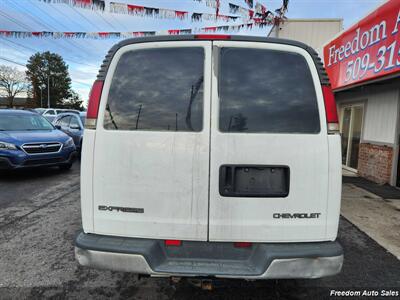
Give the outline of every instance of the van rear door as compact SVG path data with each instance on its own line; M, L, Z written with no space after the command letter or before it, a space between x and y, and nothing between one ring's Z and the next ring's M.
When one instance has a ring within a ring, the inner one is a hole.
M95 141L93 190L94 196L94 232L100 234L163 239L207 240L208 220L210 111L211 41L170 41L168 42L149 42L124 46L116 52L109 67L103 89Z
M326 121L321 85L316 68L311 56L304 50L298 47L287 45L249 42L229 41L213 41L212 101L209 228L209 241L216 241L277 242L314 241L325 239L328 181L328 147Z

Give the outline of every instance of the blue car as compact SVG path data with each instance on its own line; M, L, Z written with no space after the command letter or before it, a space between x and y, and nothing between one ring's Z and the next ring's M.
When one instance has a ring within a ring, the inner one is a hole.
M61 131L56 129L50 122L40 115L29 111L17 110L0 109L0 170L9 169L15 169L31 167L57 166L61 169L70 169L77 155L76 148L73 139Z
M86 112L81 112L77 113L71 112L63 113L56 116L52 123L56 128L62 131L73 138L76 147L78 152L80 153L82 148L82 143L83 137L84 127L86 116Z

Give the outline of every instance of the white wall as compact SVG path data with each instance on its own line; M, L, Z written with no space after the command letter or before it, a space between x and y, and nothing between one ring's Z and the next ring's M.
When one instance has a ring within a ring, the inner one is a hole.
M321 49L324 44L330 40L340 32L343 28L343 19L290 19L279 25L279 27L275 27L271 32L270 37L274 37L290 39L300 41L316 49Z
M368 86L361 90L354 92L340 92L336 95L336 99L339 105L351 102L364 102L364 116L361 142L374 142L392 145L397 144L396 135L396 130L399 107L399 90L398 85L388 85L386 86L380 86L376 87L372 86Z
M398 90L394 89L371 94L368 98L367 108L365 114L363 140L368 141L375 141L383 143L396 144L396 137L395 139L398 110L398 101L399 95Z

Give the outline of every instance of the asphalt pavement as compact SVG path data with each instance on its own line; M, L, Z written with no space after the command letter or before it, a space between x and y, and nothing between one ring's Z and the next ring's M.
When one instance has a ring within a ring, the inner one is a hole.
M77 299L299 299L320 299L329 298L332 290L341 291L378 291L379 295L384 290L400 291L400 261L345 219L341 218L338 238L344 248L345 256L343 270L339 275L322 279L306 280L275 280L261 281L217 280L212 291L202 290L185 280L173 284L167 278L145 278L137 279L133 274L85 268L78 265L74 258L73 247L74 236L81 228L79 194L79 163L77 162L70 171L61 171L54 169L32 170L0 174L0 299L36 299L47 298L62 299L66 298Z

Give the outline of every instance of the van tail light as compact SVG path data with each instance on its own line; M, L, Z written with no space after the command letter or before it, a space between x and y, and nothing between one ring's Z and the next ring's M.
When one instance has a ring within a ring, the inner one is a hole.
M339 128L337 111L335 99L331 86L327 85L323 85L322 88L324 99L325 108L328 133L329 134L339 133Z
M100 80L96 80L94 83L90 92L87 112L85 124L85 128L90 129L96 129L96 126L98 115L100 100L102 92L104 82Z
M165 240L165 246L181 246L182 242L181 240Z
M198 34L194 36L195 39L210 40L226 40L231 39L231 35L227 35L209 34Z
M234 242L234 247L239 248L248 248L252 246L252 243L250 242Z

